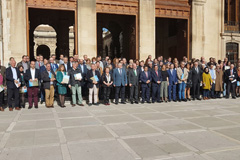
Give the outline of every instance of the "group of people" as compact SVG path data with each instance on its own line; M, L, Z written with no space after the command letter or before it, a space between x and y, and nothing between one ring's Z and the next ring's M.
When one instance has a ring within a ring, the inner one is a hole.
M17 63L12 56L9 60L7 70L4 66L0 66L0 111L4 111L4 99L6 90L9 111L18 110L25 107L27 98L30 110L33 106L38 109L39 97L41 104L45 102L46 107L50 108L54 107L54 99L57 99L59 107L65 107L65 97L71 97L71 101L72 107L78 106L84 106L83 99L86 98L89 106L99 105L101 100L104 105L110 105L111 99L115 99L114 103L117 105L120 103L125 105L128 99L131 104L146 103L158 103L175 101L184 102L192 100L205 100L232 96L233 99L240 96L240 59L235 65L226 59L217 61L211 57L207 63L205 58L188 60L185 56L180 62L177 58L172 59L171 57L165 59L161 56L153 59L151 55L144 61L135 60L131 59L127 62L126 58L115 58L112 60L107 56L103 61L101 56L90 58L85 55L80 60L78 55L68 58L61 54L58 61L56 55L52 54L49 58L45 58L41 55L35 57L35 60L30 61L28 56L24 55L21 62Z

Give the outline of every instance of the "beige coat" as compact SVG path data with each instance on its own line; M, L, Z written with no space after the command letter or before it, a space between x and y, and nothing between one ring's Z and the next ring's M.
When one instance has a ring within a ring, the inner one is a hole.
M217 72L217 71L216 69L216 74L215 87L215 91L223 91L223 70L222 72L221 68L219 72Z
M182 83L181 77L183 73L182 69L180 68L181 67L177 68L177 71L178 83ZM184 77L185 81L183 82L187 83L188 75L188 71L185 67L184 69Z

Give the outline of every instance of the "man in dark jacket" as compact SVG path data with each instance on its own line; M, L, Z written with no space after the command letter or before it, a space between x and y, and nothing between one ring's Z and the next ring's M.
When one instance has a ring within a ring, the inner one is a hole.
M16 61L14 59L10 61L10 65L12 65L6 69L6 79L7 89L8 99L9 111L13 111L12 100L13 97L14 99L14 105L16 110L20 110L19 104L20 106L19 99L19 88L21 84L20 80L21 78L21 76L19 70L15 67L16 65Z
M234 64L231 64L230 69L226 70L224 75L225 77L225 81L227 85L227 91L226 98L229 98L230 94L230 90L231 91L231 95L233 99L236 99L236 89L238 74L234 66Z
M137 105L138 103L138 95L139 79L139 69L138 71L136 63L133 63L133 69L130 69L128 73L128 77L130 90L130 100L131 104L135 103L133 102L134 100Z
M69 85L70 90L71 88L72 94L72 105L73 107L76 106L76 92L78 96L78 105L80 106L84 106L82 102L82 89L83 79L83 75L81 69L77 68L78 64L77 62L73 62L72 65L73 66L69 71L70 80Z
M54 87L56 82L54 81L56 81L56 77L55 73L51 69L51 64L48 63L46 66L46 70L42 72L41 77L41 78L43 81L43 86L45 90L45 103L47 108L53 108L54 106L53 107L54 101L54 90L55 92Z
M24 78L26 82L28 90L28 96L29 108L27 109L31 109L33 105L32 100L33 98L34 100L34 104L35 108L38 108L38 96L39 84L40 76L40 72L39 70L35 68L35 62L33 61L31 61L30 65L30 69L27 69L25 74ZM33 84L35 82L38 84L36 85L30 85L31 82Z
M146 102L145 101L146 99L147 103L151 103L150 100L150 91L151 83L152 79L151 72L148 71L148 67L146 66L145 65L144 70L141 74L140 77L141 83L142 81L141 87L142 85L142 103Z
M96 66L95 64L91 64L91 70L88 71L86 77L88 83L87 86L89 89L89 106L91 106L92 105L92 99L94 99L94 103L93 103L94 105L98 105L98 95L99 85L100 75L99 71L96 70ZM93 96L94 94L94 98Z
M192 69L192 75L193 91L193 99L194 101L196 97L198 100L202 100L200 98L200 84L202 84L202 73L203 73L199 66L198 67L198 62L196 62L195 61L194 66Z
M156 65L155 64L154 69L151 74L152 76L152 103L155 103L157 101L158 103L162 102L160 100L160 88L162 79L161 72L158 68L158 65Z

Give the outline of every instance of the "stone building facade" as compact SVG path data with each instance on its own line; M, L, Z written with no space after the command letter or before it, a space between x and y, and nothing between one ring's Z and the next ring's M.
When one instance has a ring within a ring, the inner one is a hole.
M14 57L18 62L23 54L28 54L32 60L36 56L38 47L34 33L36 28L40 25L50 25L56 32L56 37L53 43L56 43L56 50L50 50L51 54L55 53L58 57L61 53L67 56L74 54L79 54L81 56L86 54L90 57L94 57L98 55L106 56L106 43L103 37L103 27L111 32L111 42L107 42L108 48L108 54L112 57L124 57L144 60L148 55L157 56L161 55L175 57L187 56L189 58L199 58L203 55L205 58L214 57L217 59L223 59L226 55L233 61L239 58L239 46L240 41L239 26L239 0L37 0L1 0L0 15L1 20L0 27L0 51L2 63L7 65L9 57ZM72 34L69 34L69 27L73 25ZM48 43L43 41L40 43Z

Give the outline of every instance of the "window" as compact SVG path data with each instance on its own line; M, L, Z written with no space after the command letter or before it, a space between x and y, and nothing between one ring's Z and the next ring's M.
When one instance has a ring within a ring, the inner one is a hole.
M228 57L228 60L232 63L237 64L238 58L239 57L238 48L239 47L238 43L227 43L226 46L226 57Z

